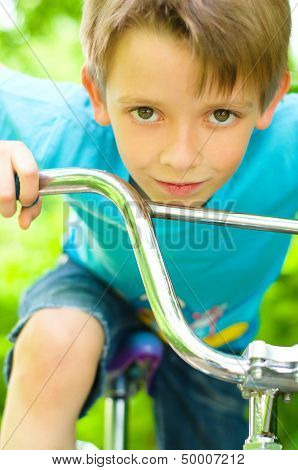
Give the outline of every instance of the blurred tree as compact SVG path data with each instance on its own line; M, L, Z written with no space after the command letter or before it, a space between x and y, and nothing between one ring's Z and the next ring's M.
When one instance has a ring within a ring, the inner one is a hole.
M69 0L45 2L40 0L20 0L17 4L17 16L9 6L11 1L6 2L1 1L0 8L0 15L6 19L1 22L6 24L4 31L0 29L0 61L12 68L40 77L51 78L56 80L80 82L80 68L84 60L79 39L79 27L81 12L81 2Z

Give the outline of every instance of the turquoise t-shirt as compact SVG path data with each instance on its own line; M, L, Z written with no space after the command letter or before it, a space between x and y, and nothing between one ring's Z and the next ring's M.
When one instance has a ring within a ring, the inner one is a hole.
M196 334L213 347L243 349L254 339L259 327L259 307L264 293L280 273L290 243L290 235L222 227L189 222L153 219L156 234L164 260L187 322ZM4 67L0 71L0 140L22 140L34 154L40 170L63 167L80 167L106 170L128 181L130 176L119 155L112 127L98 125L94 119L89 97L82 86L70 83L53 83L49 80L34 78ZM298 95L286 95L277 108L271 126L264 131L254 130L240 165L232 177L210 198L204 207L278 217L294 218L298 205ZM153 317L122 216L116 207L104 197L93 194L64 195L70 206L69 229L63 241L63 250L75 261L85 266L97 276L113 286L116 291L131 303L141 321L155 328Z

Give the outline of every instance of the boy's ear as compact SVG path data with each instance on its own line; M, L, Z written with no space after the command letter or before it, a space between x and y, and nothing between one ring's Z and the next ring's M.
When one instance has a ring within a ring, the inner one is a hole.
M285 71L280 82L279 88L268 106L264 112L257 119L255 127L260 130L264 130L264 129L268 128L272 121L274 112L279 103L283 97L289 90L291 82L291 76L289 71Z
M108 113L106 107L105 103L97 86L94 80L90 75L87 68L86 64L83 64L81 71L81 81L89 95L92 105L95 119L100 125L105 126L110 124L110 118Z

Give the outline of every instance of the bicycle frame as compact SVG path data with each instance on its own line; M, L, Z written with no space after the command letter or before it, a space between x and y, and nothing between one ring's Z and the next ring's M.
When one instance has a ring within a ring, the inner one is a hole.
M125 221L128 232L151 308L161 331L174 351L186 362L194 368L215 378L237 384L245 398L249 399L249 437L245 442L244 449L282 449L276 434L276 416L274 412L278 395L283 394L287 400L290 393L298 392L298 345L290 347L280 347L267 344L263 341L252 341L241 356L235 356L218 351L209 346L193 333L184 318L170 278L165 266L155 235L151 217L164 218L230 226L238 228L298 234L298 221L293 220L213 210L152 203L144 200L132 186L115 175L103 171L78 168L65 168L44 171L40 173L40 195L47 195L88 192L100 194L111 200L119 209Z

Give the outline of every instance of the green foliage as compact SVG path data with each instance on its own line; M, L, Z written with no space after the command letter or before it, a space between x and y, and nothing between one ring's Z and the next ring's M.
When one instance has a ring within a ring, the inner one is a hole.
M7 32L0 32L0 61L8 66L32 75L66 81L80 81L80 66L84 62L78 37L79 22L81 11L81 3L70 0L53 0L46 2L39 0L22 0L18 2L19 16L17 29ZM59 199L50 197L43 200L44 209L41 215L27 232L20 230L15 219L11 220L1 219L0 226L0 257L0 307L1 311L0 330L0 369L2 370L4 357L11 345L6 337L17 320L17 304L22 291L45 271L53 266L61 250L61 238L63 231L63 222L62 205ZM261 313L261 326L258 337L272 344L290 346L297 343L298 333L298 278L297 274L298 256L298 241L294 240L281 276L268 291L262 304ZM142 391L132 400L130 422L131 434L130 449L153 449L156 445L153 432L152 403L150 398ZM279 434L286 449L298 449L297 411L298 407L297 395L290 404L280 403ZM101 448L103 444L103 400L99 399L88 415L77 422L78 439L92 441ZM3 410L6 387L1 373L0 378L0 417ZM292 91L298 92L297 64L292 60L291 65L293 84Z
M18 20L15 28L8 31L0 31L0 61L9 67L42 78L51 78L55 80L80 82L80 68L84 61L79 38L79 22L81 10L80 2L75 2L71 0L44 2L37 0L21 0L18 5Z

